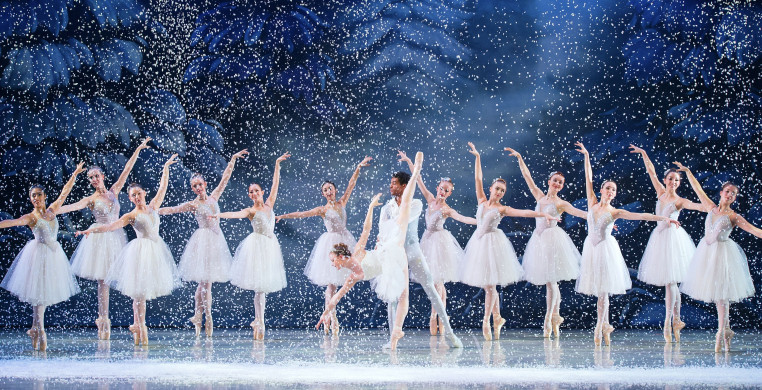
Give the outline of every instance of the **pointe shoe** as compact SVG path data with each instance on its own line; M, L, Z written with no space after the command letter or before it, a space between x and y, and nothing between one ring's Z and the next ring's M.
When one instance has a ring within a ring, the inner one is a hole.
M441 317L438 317L438 334L443 334L445 331L444 323Z
M340 324L337 317L335 313L332 316L331 322L331 326L330 326L333 336L338 336L340 332Z
M728 353L731 347L731 342L735 334L734 330L733 332L729 327L725 327L725 335L724 339L725 343L725 351Z
M199 313L189 318L189 322L190 322L194 325L196 338L198 338L200 335L202 325L202 321L201 314Z
M430 335L435 336L438 334L438 327L437 316L436 314L432 314L430 318L430 319L429 325Z
M103 336L102 340L110 340L111 323L110 319L106 318L105 318L103 322Z
M611 333L615 330L615 328L609 324L605 324L605 326L603 330L603 338L606 345L607 346L609 346L611 341L610 337Z
M39 336L37 330L34 328L30 328L26 333L31 339L33 348L34 350L38 350L38 346Z
M596 326L594 329L594 342L596 347L598 347L601 345L602 339L602 330L600 327Z
M685 322L678 320L674 321L673 319L672 326L672 332L674 335L675 340L678 344L680 341L680 331L684 328L685 328L686 324Z
M265 331L264 327L264 323L256 320L255 320L250 323L250 325L253 330L253 339L256 340L260 341L264 339L264 335Z
M133 324L129 325L128 330L133 334L134 344L135 345L139 345L140 341L140 326L136 324Z
M147 346L148 344L148 329L146 325L142 324L140 327L140 341L141 345Z
M403 332L401 328L395 327L391 334L390 345L391 350L394 351L396 350L399 340L404 337L405 333Z
M212 337L213 331L213 319L211 315L207 314L206 316L206 320L204 326L205 332L207 337Z
M542 331L543 329L543 338L548 340L551 336L552 332L552 323L551 321L547 321L543 323Z
M484 336L485 340L490 341L492 340L492 333L488 319L484 319L482 324L483 338Z
M560 334L560 325L564 322L564 318L559 315L553 315L551 319L552 328L553 334L555 338L558 338Z
M452 348L463 348L463 344L461 340L453 333L455 332L451 332L446 334L445 333L445 337Z
M493 318L494 340L499 340L500 338L501 330L504 325L506 321L503 317Z
M95 321L95 322L97 329L97 336L98 340L103 340L103 330L104 320L102 317L98 317Z
M47 347L47 342L46 333L44 330L40 330L39 333L39 350L42 351L46 351Z
M720 353L722 349L722 345L724 340L723 336L722 331L718 331L716 334L715 353Z
M666 343L671 343L672 341L672 329L668 322L665 322L663 328L663 335Z

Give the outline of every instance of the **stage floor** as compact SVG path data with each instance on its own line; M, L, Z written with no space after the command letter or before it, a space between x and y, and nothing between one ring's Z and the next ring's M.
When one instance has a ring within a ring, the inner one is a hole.
M321 388L402 388L409 389L446 388L614 388L745 388L762 387L762 335L752 330L738 330L730 353L714 354L713 349L713 332L705 330L684 330L681 344L665 344L659 330L618 330L613 333L611 347L594 348L591 330L563 330L560 341L542 340L539 330L505 330L500 341L484 341L479 330L457 330L465 345L463 349L449 349L442 338L430 336L427 331L408 329L395 353L381 349L387 338L386 330L346 330L337 338L306 330L269 330L265 342L252 342L251 332L239 329L217 329L213 338L196 340L189 329L151 330L149 347L134 347L127 329L114 329L111 341L97 342L94 329L52 329L48 330L48 352L34 352L23 330L0 330L0 389L38 388L42 389L87 388L99 389L146 388Z

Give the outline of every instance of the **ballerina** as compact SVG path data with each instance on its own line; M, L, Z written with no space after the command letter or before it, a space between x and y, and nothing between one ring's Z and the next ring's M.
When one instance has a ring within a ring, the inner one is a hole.
M402 328L408 309L409 288L408 265L405 243L417 178L420 174L424 154L418 151L412 173L412 184L405 187L400 197L399 213L390 225L386 226L386 234L380 237L375 250L366 251L365 247L372 227L373 209L379 205L380 192L374 196L369 206L360 238L351 253L345 244L338 244L334 246L329 255L334 267L347 269L351 272L338 292L332 297L316 325L316 329L330 320L338 303L359 280L372 280L372 285L379 298L389 305L396 303L394 311L389 313L395 317L395 327L391 329L390 340L391 350L395 351L399 341L404 335Z
M588 235L584 243L581 262L580 275L577 280L575 290L586 295L592 295L597 297L597 319L594 331L594 342L597 347L601 344L601 337L605 341L606 345L610 345L610 336L614 329L609 322L609 295L618 294L624 294L632 285L628 269L616 240L611 234L615 219L659 221L680 226L679 222L668 217L646 213L633 213L623 209L617 209L611 206L611 201L616 197L617 187L615 182L611 180L604 181L601 187L601 197L600 202L593 189L593 176L589 154L581 142L576 142L577 151L584 155L586 192L588 203L587 223L588 227Z
M146 204L146 192L140 184L133 183L128 186L128 195L135 208L110 224L90 228L84 231L76 231L77 235L108 232L123 228L130 223L138 236L125 246L108 272L105 281L125 295L133 299L133 323L128 327L133 336L135 345L148 345L148 329L146 325L146 301L170 294L174 288L181 286L176 266L171 251L159 234L160 219L158 211L164 199L168 185L170 166L176 162L177 154L173 154L164 164L159 187L156 194L150 203Z
M57 198L50 206L46 206L46 193L40 185L33 185L28 192L33 207L33 211L19 218L0 221L0 228L20 226L29 226L35 238L26 243L9 268L0 286L19 298L23 302L29 303L33 308L32 327L26 332L31 338L33 349L45 351L47 347L47 339L44 324L44 313L48 306L64 301L80 291L65 253L57 240L59 226L56 215L70 192L78 175L86 170L83 167L84 163L79 163Z
M266 200L261 186L255 183L250 185L248 189L249 198L254 202L252 206L236 212L226 212L218 214L219 218L248 218L251 223L253 230L237 247L230 270L230 283L243 289L255 291L254 303L255 307L255 318L250 324L253 330L253 339L263 341L265 333L265 326L264 319L266 299L266 294L278 291L286 287L287 283L281 248L274 233L275 216L273 210L274 205L277 198L280 176L280 163L291 156L288 152L276 159L270 194Z
M350 247L354 247L356 241L346 227L346 206L359 177L361 168L369 166L371 158L366 156L357 166L341 198L336 201L336 186L330 181L326 180L321 187L321 191L326 200L326 204L307 211L289 213L276 217L276 222L282 219L292 219L318 216L322 217L327 231L321 235L315 243L304 271L304 273L312 283L321 286L326 286L325 295L325 302L326 306L336 292L336 286L341 284L349 274L348 270L340 270L332 266L329 254L335 244L343 243ZM327 334L330 327L333 334L338 335L340 328L339 322L334 311L330 321L326 322L324 330Z
M449 206L446 201L454 189L454 184L450 178L441 178L436 188L436 195L429 192L426 188L421 175L418 175L417 184L427 203L427 207L425 215L426 229L420 240L421 251L426 262L434 283L435 288L446 308L447 294L445 283L459 281L457 275L458 267L462 260L464 252L459 243L448 230L443 228L447 218L451 218L462 223L476 225L476 219L463 216ZM434 303L432 301L429 327L431 335L445 334L444 322L438 316ZM413 171L413 163L404 152L399 151L400 161L406 161Z
M229 281L229 271L232 261L227 242L219 226L219 219L210 217L219 213L219 200L229 181L235 166L236 159L241 158L250 153L245 149L233 155L222 175L217 187L212 191L211 195L207 195L207 184L203 175L199 173L193 174L190 180L191 189L196 195L195 199L173 207L163 207L158 210L159 215L166 215L185 212L193 212L199 226L187 243L178 266L181 278L186 281L194 281L198 283L194 296L194 315L188 320L194 325L196 337L199 337L203 320L204 312L206 321L204 327L207 337L212 336L213 330L212 305L212 283Z
M579 264L581 256L568 234L553 221L549 223L543 218L536 218L536 226L528 243L523 256L522 263L526 280L534 285L546 285L546 312L543 324L543 338L549 338L552 332L555 337L559 337L561 323L565 320L560 315L561 294L558 285L559 281L576 279L579 274ZM535 184L521 154L511 148L505 147L510 155L517 158L522 175L537 203L535 211L543 211L559 219L564 212L583 219L587 218L587 213L574 207L568 202L560 198L557 194L563 189L565 182L565 176L559 171L551 172L548 178L548 189L546 194Z
M93 234L83 238L78 245L71 259L72 270L79 277L97 281L98 316L95 321L98 331L98 340L110 340L111 323L109 313L109 300L110 290L108 284L104 281L110 268L127 242L127 236L122 228L109 232ZM147 137L135 150L125 165L118 179L108 190L105 185L103 170L97 166L91 166L87 172L87 176L95 192L75 203L62 206L58 213L62 214L87 208L91 210L96 222L89 227L103 226L115 222L120 216L120 205L118 199L120 193L126 181L138 158L140 151L147 148L151 138Z
M695 244L686 231L682 228L659 222L651 234L640 264L637 279L649 284L665 287L665 318L663 326L663 334L666 342L671 343L673 333L676 342L680 342L680 331L685 327L685 323L680 319L681 297L678 285L684 278L695 251ZM681 210L685 209L701 211L703 206L681 197L676 193L681 181L681 176L679 170L673 168L666 170L663 179L663 184L657 179L655 167L644 150L634 145L630 145L631 153L641 154L647 172L657 194L656 214L678 219Z
M483 178L480 155L473 143L469 142L469 153L475 156L475 182L478 207L476 217L478 227L466 245L464 260L461 264L461 283L485 289L485 310L482 326L484 340L493 340L493 330L490 326L489 319L493 318L494 339L499 340L501 330L506 321L500 314L499 300L496 285L504 286L515 283L522 279L523 270L518 261L514 248L506 236L497 226L504 216L535 218L544 218L550 223L559 219L545 212L517 209L499 203L506 192L506 181L500 178L496 179L490 187L490 197L486 196L483 187Z
M685 173L694 191L698 196L702 206L701 211L706 212L705 234L696 249L681 287L681 291L695 299L716 304L718 316L718 331L716 335L715 352L720 352L723 346L726 352L730 350L732 339L735 333L730 328L729 310L731 302L740 301L755 294L755 290L749 269L747 257L741 248L729 237L735 225L757 237L762 239L762 229L754 226L730 208L738 194L738 188L734 183L726 182L721 187L719 204L715 204L706 194L690 170L682 164L675 162L681 172Z

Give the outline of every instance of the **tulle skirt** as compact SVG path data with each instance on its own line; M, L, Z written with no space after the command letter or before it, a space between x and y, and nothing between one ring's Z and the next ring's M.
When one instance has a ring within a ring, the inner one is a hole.
M584 244L581 260L580 274L576 283L576 291L584 294L598 296L606 294L623 294L632 287L630 275L619 246L615 238L609 236L597 244L593 244L592 238L588 236Z
M127 244L111 268L106 278L106 282L124 294L134 299L141 299L150 300L162 296L170 294L173 289L180 286L180 278L172 254L163 239L136 238Z
M564 280L572 280L577 278L579 274L579 266L581 255L572 241L565 231L558 226L545 229L538 233L534 232L528 243L522 260L522 264L525 274L525 279L534 285L543 285L550 282L556 282Z
M490 285L499 285L503 286L518 282L523 277L523 270L518 260L513 246L502 231L493 231L479 236L475 235L471 237L466 247L463 261L460 267L460 282L477 287L484 287Z
M122 228L110 232L98 233L94 233L84 236L77 247L71 259L72 270L77 276L88 279L95 280L105 280L110 269L113 263L118 257L127 242L127 236ZM104 226L104 224L96 223L89 228Z
M397 301L404 290L408 285L405 276L405 266L407 262L406 253L404 249L396 245L384 245L375 250L368 251L362 261L361 265L364 270L364 280L371 280L371 284L378 297L385 302L392 302Z
M661 230L655 229L651 234L638 270L638 279L646 283L659 286L664 286L671 283L681 283L685 275L696 248L691 238L684 229L671 226Z
M350 273L349 269L343 269L339 270L334 267L330 259L329 254L335 244L343 243L347 245L350 251L355 247L356 241L348 229L340 232L327 232L322 234L318 239L313 248L305 268L304 273L312 283L321 286L326 286L330 284L337 285L342 285Z
M280 246L276 237L270 237L257 233L251 233L241 242L236 250L230 270L230 282L234 285L244 289L265 293L279 291L287 286L285 270Z
M441 230L432 232L428 230L423 233L420 243L420 247L429 268L432 278L435 283L455 282L458 281L457 273L459 265L463 260L464 252L457 241L449 231L445 230Z
M748 266L747 257L739 246L733 240L717 241L711 244L707 243L706 239L702 239L696 250L680 289L692 298L707 302L717 302L722 300L739 301L755 294L755 290Z
M230 268L233 260L229 250L228 245L221 231L217 231L206 228L199 228L193 234L189 240L183 253L179 265L179 269L180 275L184 281L207 282L225 282L229 280Z
M21 300L35 306L49 306L66 300L80 291L66 255L58 242L44 244L35 239L28 242L16 257L7 272L0 285Z

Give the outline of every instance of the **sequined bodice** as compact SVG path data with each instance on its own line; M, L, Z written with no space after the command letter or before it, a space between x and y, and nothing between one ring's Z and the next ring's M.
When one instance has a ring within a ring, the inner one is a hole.
M705 238L708 244L712 244L720 240L720 242L729 240L729 236L733 230L733 226L728 215L723 215L715 214L713 209L707 215L705 223Z
M443 213L441 208L437 210L433 210L429 207L428 207L425 214L426 230L431 232L435 232L444 230L444 224L447 218Z
M484 206L485 202L478 206L476 215L477 227L475 235L479 236L499 230L498 226L502 218L502 216L497 208L490 208L486 209Z
M138 238L145 238L154 240L159 239L159 230L160 222L158 213L153 209L149 209L149 211L145 213L139 213L135 218L132 224Z
M614 224L614 219L609 211L601 212L596 221L593 211L592 209L588 211L587 223L588 229L588 237L592 238L594 246L611 236L611 234Z
M346 225L346 214L345 207L342 205L338 211L332 207L327 210L324 217L324 222L327 232L342 232L347 230Z
M51 221L46 220L42 218L38 218L36 223L32 230L35 240L41 243L49 245L57 242L57 237L59 225L56 217Z
M676 220L679 218L680 210L678 210L675 204L677 202L670 202L668 203L661 200L663 199L658 199L656 205L655 214L659 216L664 216ZM662 230L669 227L670 223L667 221L657 221L657 230Z
M198 205L194 214L200 229L204 228L213 230L220 233L219 222L219 218L210 218L210 216L220 213L218 202L214 198L208 197L206 201Z
M91 210L96 222L100 224L109 224L119 219L120 207L117 197L112 191L108 191L102 196L97 196L93 202Z
M251 220L253 232L267 236L272 238L273 234L275 221L275 216L273 211L270 209L268 210L260 210L255 213Z
M561 214L558 210L554 203L550 202L538 202L535 208L535 211L540 212L544 212L553 216L554 217L559 218ZM538 234L546 229L558 226L556 220L549 222L546 218L542 217L535 217L536 227L534 233Z

